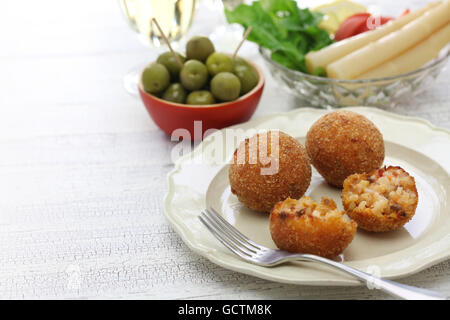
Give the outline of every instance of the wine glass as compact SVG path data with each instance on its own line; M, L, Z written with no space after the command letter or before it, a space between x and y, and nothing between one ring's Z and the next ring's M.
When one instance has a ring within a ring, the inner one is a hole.
M162 51L168 49L159 30L152 20L155 18L165 35L171 43L173 48L177 49L177 42L185 36L191 25L196 8L196 0L119 0L120 5L122 12L130 27L139 34L139 38L144 44L154 48L153 52L156 60L156 55ZM145 66L140 65L133 68L124 78L124 85L127 92L136 96L138 95L138 89L139 75L141 71Z

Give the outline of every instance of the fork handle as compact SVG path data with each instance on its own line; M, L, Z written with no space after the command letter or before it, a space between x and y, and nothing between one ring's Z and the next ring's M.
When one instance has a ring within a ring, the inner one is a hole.
M395 282L390 280L379 278L351 267L325 258L318 256L307 254L298 254L298 260L320 262L354 276L362 282L366 283L369 288L377 288L395 297L410 300L446 300L450 299L440 293Z

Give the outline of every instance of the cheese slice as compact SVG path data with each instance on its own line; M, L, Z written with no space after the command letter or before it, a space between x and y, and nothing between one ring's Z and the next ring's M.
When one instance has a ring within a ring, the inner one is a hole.
M426 12L420 17L407 24L400 29L385 36L376 41L372 42L357 50L328 65L326 69L328 77L340 79L353 79L375 67L390 60L409 48L422 41L438 29L450 22L450 0L446 1Z
M438 56L439 52L448 44L450 44L450 23L449 23L426 39L395 58L363 74L357 77L360 79L365 79L385 77L392 76L412 71L417 69Z
M327 65L364 46L373 41L375 41L388 34L399 29L410 22L424 14L428 10L440 4L440 2L432 2L425 7L414 11L397 19L393 20L382 26L374 30L366 32L344 40L337 42L318 51L310 51L306 56L306 64L308 69L312 74L317 67L321 67L325 68Z

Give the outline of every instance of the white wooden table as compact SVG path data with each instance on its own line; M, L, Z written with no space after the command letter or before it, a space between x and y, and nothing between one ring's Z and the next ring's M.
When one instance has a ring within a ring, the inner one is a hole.
M123 91L122 78L135 65L148 61L152 51L140 43L121 17L118 2L109 0L84 1L12 1L3 1L0 13L0 242L0 298L62 298L263 299L333 299L390 298L385 294L362 287L314 287L279 284L226 270L191 252L164 219L161 203L166 190L165 176L172 167L170 151L174 143L155 126L148 116L141 102ZM446 70L433 87L416 99L414 104L405 106L395 112L422 117L441 127L450 128L450 70ZM409 284L450 293L450 260L400 281ZM254 116L301 107L296 100L279 91L266 71L267 82L261 105ZM206 16L200 14L193 28L207 34Z

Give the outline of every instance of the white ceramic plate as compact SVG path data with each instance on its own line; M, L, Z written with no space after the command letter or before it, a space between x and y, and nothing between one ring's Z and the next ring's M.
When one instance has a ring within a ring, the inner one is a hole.
M254 134L256 130L279 129L303 142L309 128L326 110L303 108L291 112L269 115L229 128L239 133L235 143L227 143L224 147L224 141L231 141L222 130L209 136L191 153L180 158L168 176L168 190L164 205L167 218L186 244L194 251L219 265L229 269L278 282L314 285L351 285L360 283L349 276L314 263L291 263L271 268L266 268L250 264L240 259L220 244L197 219L199 213L208 206L212 206L249 238L265 246L276 248L271 239L268 226L268 215L254 212L240 204L235 196L231 194L228 179L228 163L238 142ZM381 234L358 231L353 241L339 258L344 263L364 271L388 278L398 278L417 272L450 257L450 131L438 128L421 119L406 117L372 108L356 107L347 109L362 114L375 123L385 138L386 156L384 164L401 166L415 177L419 196L419 203L414 218L400 230ZM314 169L311 184L306 194L319 201L322 196L332 197L342 209L339 190L328 186Z

